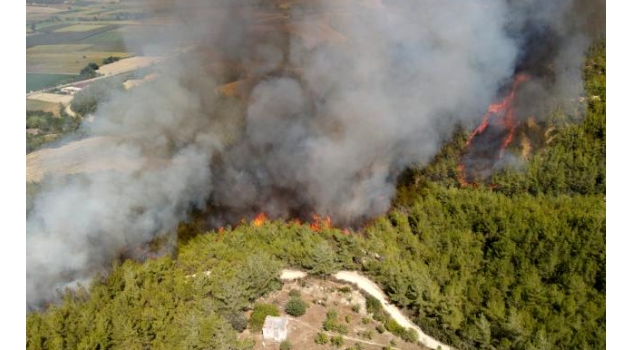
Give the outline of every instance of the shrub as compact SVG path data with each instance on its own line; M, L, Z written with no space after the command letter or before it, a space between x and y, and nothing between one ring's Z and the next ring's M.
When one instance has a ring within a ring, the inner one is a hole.
M369 325L367 324L371 323L371 318L367 317L365 317L362 319L362 323L365 325Z
M119 61L121 59L120 57L110 56L108 57L103 59L103 64L108 64Z
M329 338L327 334L323 332L321 332L317 334L315 340L313 341L317 344L326 344L329 342Z
M337 324L336 320L334 319L327 318L323 323L322 325L324 330L327 331L334 331L336 330L338 325Z
M348 333L348 329L346 325L344 324L340 324L335 327L335 331L341 334L346 334Z
M327 320L333 320L337 319L337 311L334 309L329 309L327 312L326 316Z
M371 296L367 295L366 298L366 309L368 313L374 314L378 313L383 310L382 309L382 305L380 301Z
M279 316L280 314L278 309L276 305L270 304L257 303L255 306L253 311L250 317L250 327L253 331L257 331L261 330L265 320L266 316Z
M379 311L373 314L373 319L380 322L385 323L386 323L389 318L388 318L387 314L383 311Z
M385 331L386 330L383 324L378 324L376 327L376 331L377 329L378 333L383 334Z
M360 311L360 304L354 304L353 306L352 304L351 310L356 313L359 313Z
M306 303L299 298L297 297L292 297L287 303L285 306L285 312L290 315L296 317L298 317L304 315L306 311L307 307Z
M297 289L292 289L289 293L289 297L293 297L300 298L301 296L301 291Z
M284 340L280 345L279 349L282 350L290 350L292 349L292 345L290 341L286 340Z
M351 288L349 286L345 286L345 287L338 288L338 290L339 292L344 294L349 293L351 292Z
M369 330L365 331L364 331L360 334L364 339L371 340L372 338L372 332Z
M337 347L340 347L344 344L344 340L342 336L340 335L332 337L331 338L331 344Z
M352 316L350 315L346 315L345 317L345 321L347 324L351 323L352 319Z
M402 339L406 341L411 343L415 343L418 341L419 337L418 333L415 329L411 328L409 329L405 329L404 333L403 331Z
M393 319L388 319L384 326L387 330L393 334L400 337L404 339L404 333L407 331Z
M247 326L247 321L243 314L239 312L235 313L231 313L226 315L226 318L232 326L237 332L242 332Z

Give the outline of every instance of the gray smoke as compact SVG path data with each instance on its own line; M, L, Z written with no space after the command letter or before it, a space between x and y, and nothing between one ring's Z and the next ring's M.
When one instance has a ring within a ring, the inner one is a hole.
M99 107L94 121L83 126L89 137L101 136L111 141L101 149L101 156L127 162L124 168L46 180L27 220L27 303L30 308L55 297L55 290L86 280L106 268L125 247L138 246L172 230L195 209L209 208L211 225L231 224L264 211L270 218L309 218L311 214L328 215L340 225L353 225L386 212L394 195L396 178L408 166L427 163L450 134L456 124L474 125L518 69L534 75L536 98L579 93L582 56L597 25L591 1L465 1L461 0L325 1L285 8L276 1L164 1L149 1L149 8L169 24L143 40L129 40L137 52L173 54L160 66L157 79L129 91L116 93ZM232 97L220 92L219 86L239 80Z

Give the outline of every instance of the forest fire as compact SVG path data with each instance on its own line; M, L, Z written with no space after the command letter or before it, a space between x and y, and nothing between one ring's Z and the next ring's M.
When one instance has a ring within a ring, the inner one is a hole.
M317 214L313 214L313 220L310 224L311 229L315 231L319 231L322 229L327 228L331 228L331 219L329 216L323 217Z
M323 229L332 228L331 222L331 218L328 216L322 216L317 214L313 214L311 221L307 222L312 230L317 232ZM267 215L263 212L260 212L252 221L252 225L258 227L263 226L265 222L269 220ZM301 226L303 223L303 221L297 218L286 221L290 225Z
M260 227L261 226L267 221L267 217L265 213L263 212L261 212L254 218L252 222L254 226Z
M513 140L517 123L515 116L515 103L516 91L521 84L531 79L530 75L522 74L517 74L514 79L509 93L500 101L490 105L480 124L471 134L466 143L464 153L458 167L458 181L464 187L473 185L476 179L485 179L490 176L495 163L502 159L506 148Z

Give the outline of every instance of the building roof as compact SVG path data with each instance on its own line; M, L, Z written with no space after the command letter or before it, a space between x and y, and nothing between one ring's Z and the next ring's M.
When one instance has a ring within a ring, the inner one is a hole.
M280 317L266 316L265 323L264 321L263 330L264 328L273 329L277 329L286 330L287 320L285 317Z

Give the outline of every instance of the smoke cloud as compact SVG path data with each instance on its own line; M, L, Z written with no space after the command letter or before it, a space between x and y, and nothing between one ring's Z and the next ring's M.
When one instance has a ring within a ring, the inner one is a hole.
M396 179L407 166L427 163L451 133L456 124L474 125L519 70L532 75L531 110L557 96L575 96L581 92L580 75L583 54L591 38L603 33L604 1L469 1L465 0L319 1L296 3L288 7L276 1L148 1L149 9L167 23L144 40L128 40L134 51L171 56L157 67L157 79L125 92L116 92L98 108L94 120L83 125L86 135L110 140L100 150L103 159L116 159L128 165L117 169L46 179L27 219L27 307L55 298L55 290L86 280L106 267L124 248L140 245L172 230L195 209L209 208L211 226L230 224L264 211L270 218L310 218L311 214L328 215L339 225L355 225L387 211L394 195Z

